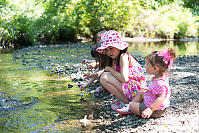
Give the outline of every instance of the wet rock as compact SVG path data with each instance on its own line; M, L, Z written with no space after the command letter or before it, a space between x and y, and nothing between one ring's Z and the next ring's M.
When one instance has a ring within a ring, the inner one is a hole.
M74 86L72 84L68 84L68 88L72 88Z

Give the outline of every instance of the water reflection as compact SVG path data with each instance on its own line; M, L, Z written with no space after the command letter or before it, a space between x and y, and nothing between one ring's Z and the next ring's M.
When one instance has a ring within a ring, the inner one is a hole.
M14 99L22 100L26 99L26 100L30 97L35 97L38 99L38 103L33 105L26 108L16 108L5 113L0 108L0 128L2 132L32 132L55 131L59 130L56 126L57 122L65 120L71 120L73 119L77 121L83 117L84 117L84 113L88 112L88 107L80 103L80 94L78 86L74 85L74 87L70 89L66 86L73 82L70 80L59 80L63 78L57 76L49 75L48 71L34 71L36 70L23 71L24 67L20 65L16 65L16 64L12 62L12 57L11 53L6 55L0 55L0 59L3 61L0 64L0 88L1 88L0 92L1 94L5 93L6 97ZM86 99L94 99L88 94L83 97ZM72 127L75 128L75 126Z
M145 56L152 52L152 51L157 50L163 49L167 47L168 48L173 48L175 49L178 56L191 55L198 55L199 53L199 43L197 42L190 42L174 41L168 41L166 42L155 42L139 43L129 43L131 44L128 50L136 55L140 55Z

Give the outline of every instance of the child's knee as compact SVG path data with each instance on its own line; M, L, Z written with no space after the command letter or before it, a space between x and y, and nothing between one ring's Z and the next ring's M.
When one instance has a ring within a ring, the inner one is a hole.
M100 77L100 83L102 84L106 82L107 80L107 72L104 72Z

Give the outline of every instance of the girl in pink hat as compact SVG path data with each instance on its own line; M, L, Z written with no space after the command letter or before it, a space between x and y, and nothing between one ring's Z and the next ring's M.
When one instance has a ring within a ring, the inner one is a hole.
M97 48L97 52L108 55L112 60L112 67L108 66L104 69L104 73L100 76L100 81L101 85L105 88L111 93L117 97L122 101L118 103L114 101L111 106L113 110L118 110L116 109L121 108L126 104L130 102L141 89L145 88L146 83L144 73L142 68L135 58L134 56L127 52L127 47L128 49L129 44L122 41L121 37L117 31L111 30L110 31L106 31L101 37L101 46Z
M170 102L169 97L170 99L171 92L169 84L168 74L167 72L170 68L172 65L176 55L175 54L175 50L170 48L168 50L167 48L159 51L155 51L150 54L146 57L146 73L154 75L152 81L146 91L140 91L138 95L129 103L129 105L121 109L117 109L117 112L121 114L129 114L133 113L138 115L142 117L142 118L157 117L161 117L165 111L167 107L169 107Z

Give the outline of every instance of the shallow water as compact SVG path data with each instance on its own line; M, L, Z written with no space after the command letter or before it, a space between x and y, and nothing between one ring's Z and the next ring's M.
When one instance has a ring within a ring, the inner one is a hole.
M90 47L82 48L69 47L68 50L59 48L52 47L46 50L40 49L40 51L32 51L29 49L28 53L30 53L29 63L18 63L24 61L20 60L13 60L13 54L0 54L0 98L8 98L20 100L22 105L24 103L30 102L32 98L37 98L38 101L34 104L29 106L26 108L18 108L4 112L0 112L0 128L2 132L72 132L77 132L87 130L93 130L88 128L89 129L83 129L79 123L79 120L84 118L85 114L88 114L90 111L88 106L80 102L80 97L81 99L79 88L76 84L69 79L65 77L60 76L51 74L50 71L46 70L39 69L38 64L33 64L38 61L45 64L50 63L45 60L47 57L54 59L49 61L60 64L71 63L73 64L78 63L84 58L92 59L89 54ZM162 42L160 43L134 43L130 45L129 50L132 53L136 56L138 55L145 56L155 49L158 50L167 47L173 47L176 51L178 56L191 55L199 55L199 46L198 42ZM84 98L88 101L94 104L95 99L92 94L85 93ZM71 88L68 88L68 84L72 84L75 85ZM57 58L62 57L61 61ZM40 52L40 56L38 56L38 52ZM37 55L32 58L33 55Z
M169 41L165 42L155 42L139 43L132 43L128 50L135 55L140 55L145 56L152 52L152 51L156 50L160 50L166 48L174 48L176 52L177 56L198 55L199 53L199 43L197 41L193 42L177 41Z
M22 69L25 67L17 64L12 61L12 57L11 53L6 55L0 55L1 62L0 63L0 92L1 98L13 99L22 100L21 104L28 103L31 99L33 97L38 99L38 102L32 105L25 108L17 108L5 112L1 107L0 116L0 128L2 132L22 132L53 131L57 131L62 130L56 125L59 125L61 121L73 120L74 121L72 125L70 123L70 128L66 129L70 131L76 130L81 125L78 125L79 119L82 119L87 112L88 114L88 107L85 105L80 103L80 98L81 98L79 89L77 85L72 88L67 88L68 84L72 84L71 80L65 80L67 79L54 75L52 75L47 71L30 70ZM84 98L92 101L93 97L87 93Z

